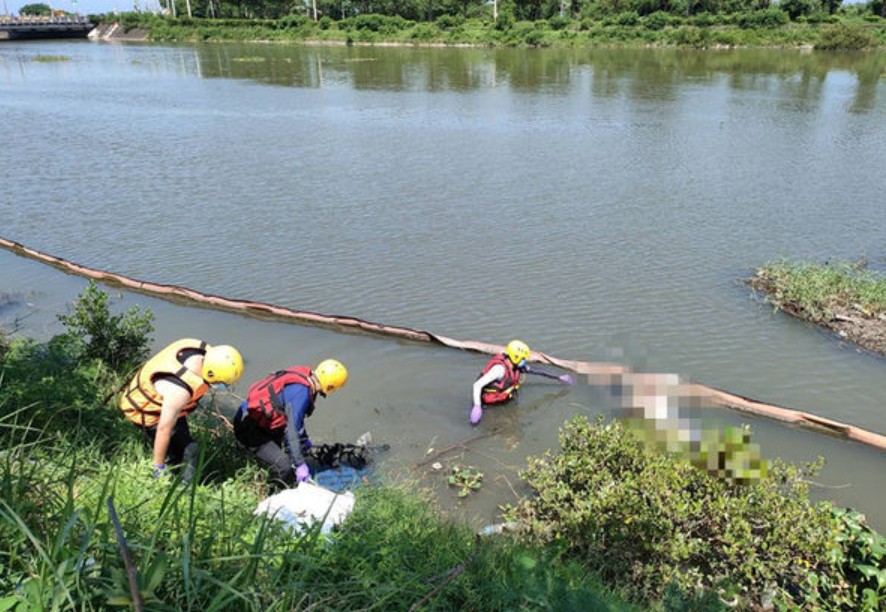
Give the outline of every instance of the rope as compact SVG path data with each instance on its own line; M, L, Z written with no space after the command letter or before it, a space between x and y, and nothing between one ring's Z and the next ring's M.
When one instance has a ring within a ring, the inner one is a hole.
M603 385L629 385L633 388L635 405L654 412L663 396L685 398L693 405L699 406L706 402L722 407L797 425L886 450L886 436L837 421L804 412L766 403L696 383L685 383L673 374L658 374L636 373L621 364L577 361L559 358L534 350L529 361L552 365L587 376L588 384ZM436 344L467 351L497 355L504 350L504 346L469 340L460 340L422 330L386 325L348 316L327 315L293 309L255 301L231 299L179 286L153 283L83 266L0 237L0 246L18 255L43 262L62 270L115 286L177 302L184 302L271 320L295 321L338 329L356 329L380 335Z

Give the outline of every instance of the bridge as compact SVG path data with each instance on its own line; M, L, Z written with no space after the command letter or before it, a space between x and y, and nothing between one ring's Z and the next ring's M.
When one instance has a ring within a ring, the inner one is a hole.
M80 38L86 38L94 26L85 16L75 15L51 16L30 16L12 17L0 15L0 40L41 39Z

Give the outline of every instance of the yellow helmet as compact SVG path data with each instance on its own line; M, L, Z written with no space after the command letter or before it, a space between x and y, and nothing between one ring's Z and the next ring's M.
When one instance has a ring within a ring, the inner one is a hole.
M531 352L529 346L523 342L515 339L508 343L505 352L514 365L518 365L523 361L529 358Z
M315 375L320 384L320 393L325 395L334 391L344 386L348 379L348 372L344 365L335 359L327 359L318 364L314 371Z
M227 345L209 346L204 356L202 378L210 384L222 383L228 385L233 385L239 380L243 372L243 362L241 354L234 347Z

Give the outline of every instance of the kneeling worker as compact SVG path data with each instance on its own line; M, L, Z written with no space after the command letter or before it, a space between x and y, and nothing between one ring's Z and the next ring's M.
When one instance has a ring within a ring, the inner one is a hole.
M234 419L234 436L260 461L269 466L272 478L288 483L300 483L309 479L311 474L304 455L313 447L305 426L305 419L313 413L317 395L324 397L345 385L348 378L347 369L338 360L326 359L313 369L303 366L297 366L278 371L251 385L246 399L241 405Z
M503 403L514 397L523 382L525 373L534 374L556 379L566 384L572 384L572 377L567 374L559 376L540 370L529 368L527 361L531 353L529 346L523 342L515 339L508 343L504 352L492 358L487 364L481 374L473 384L472 394L473 404L470 416L470 422L475 425L481 420L483 412L482 404L490 405Z
M183 479L187 482L193 477L198 453L197 444L190 434L187 417L210 388L235 384L243 373L243 359L234 347L226 345L210 345L198 339L182 339L170 344L145 363L128 384L120 400L120 407L126 417L143 431L153 446L153 466L155 478L165 473L167 456L171 465L186 463Z

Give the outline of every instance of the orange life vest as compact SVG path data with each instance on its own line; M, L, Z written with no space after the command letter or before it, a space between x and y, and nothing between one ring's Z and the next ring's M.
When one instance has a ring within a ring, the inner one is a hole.
M159 420L163 398L156 390L155 383L159 375L172 375L182 381L190 391L191 398L188 404L179 412L179 418L184 418L196 408L198 400L208 391L208 386L201 376L194 373L184 366L181 352L189 350L205 353L209 345L205 342L194 339L182 339L167 346L144 364L128 385L120 401L120 407L127 418L134 423L146 427L155 426Z
M256 420L263 429L278 429L286 426L285 407L280 399L280 395L287 384L300 384L312 389L310 381L311 368L303 366L297 366L275 372L250 386L246 399L249 418ZM313 403L306 413L309 417L313 409Z
M495 404L502 403L512 398L516 393L522 383L523 375L517 368L506 354L500 354L489 361L479 378L486 374L490 369L496 365L502 365L505 370L505 374L502 378L492 382L486 387L482 391L481 399L484 404Z

